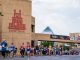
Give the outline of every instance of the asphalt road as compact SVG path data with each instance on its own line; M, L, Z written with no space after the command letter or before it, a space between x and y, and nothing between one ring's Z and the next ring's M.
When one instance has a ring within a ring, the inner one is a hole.
M33 56L29 58L26 56L24 58L20 57L16 57L12 58L8 57L6 58L0 57L0 60L80 60L80 56Z

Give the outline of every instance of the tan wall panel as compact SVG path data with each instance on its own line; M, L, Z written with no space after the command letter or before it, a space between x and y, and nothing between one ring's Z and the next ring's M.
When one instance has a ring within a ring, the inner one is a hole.
M30 34L24 33L5 33L1 35L4 37L2 37L4 40L5 38L9 45L13 42L17 47L18 42L20 44L22 44L24 41L24 43L28 43L26 42L31 41L31 37Z
M2 6L2 10L4 17L3 15L2 26L2 39L6 39L9 45L10 45L10 43L14 42L15 45L18 46L23 42L27 43L28 40L30 43L31 39L31 21L32 19L31 12L32 14L31 9L31 2L26 1L22 1L18 0L20 1L16 0L2 0L2 4L3 2ZM23 19L23 24L26 24L26 30L23 32L9 32L8 26L9 28L9 23L12 22L12 18L14 14L14 9L16 9L16 13L19 13L19 10L21 10L21 15Z
M35 40L35 33L31 33L31 40Z
M21 10L23 15L30 15L31 17L31 3L22 1L18 1L10 0L9 1L5 0L7 1L3 0L4 5L3 3L2 7L3 5L3 11L4 15L6 13L14 13L12 12L15 8L18 12L18 10Z
M50 38L49 34L40 34L36 33L35 36L35 40L50 40Z

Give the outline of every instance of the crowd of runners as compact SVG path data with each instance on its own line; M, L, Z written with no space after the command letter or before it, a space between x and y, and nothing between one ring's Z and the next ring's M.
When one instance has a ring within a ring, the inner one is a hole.
M78 55L80 53L75 51L72 51L69 53L69 51L65 50L67 51L63 51L63 47L61 46L56 46L58 45L54 46L47 46L49 47L41 45L33 47L31 47L29 43L26 43L26 46L23 42L20 47L16 48L16 47L12 42L11 45L8 46L7 42L6 41L2 41L0 44L0 54L4 57L8 56L12 57L17 56L17 52L18 54L19 52L21 57L28 56L36 56L34 55L39 56L53 55L65 55L63 54L67 55L72 54L72 56L74 52ZM19 51L18 52L18 50L19 50Z
M61 55L62 53L62 47L56 47L58 46L52 47L51 46L47 47L48 46L44 47L43 45L41 46L29 47L31 46L25 46L23 42L22 45L20 49L20 52L23 57L25 54L29 56L40 55L38 56L47 55Z

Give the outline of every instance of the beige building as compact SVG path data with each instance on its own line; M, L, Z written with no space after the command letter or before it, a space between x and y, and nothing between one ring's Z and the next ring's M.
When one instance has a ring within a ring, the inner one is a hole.
M64 43L69 42L76 43L80 43L80 41L75 40L74 42L74 40L70 40L58 39L51 38L49 34L45 34L35 33L35 19L36 18L32 17L32 1L28 0L0 0L0 41L3 41L1 40L6 39L6 41L7 41L9 45L13 42L15 45L16 46L18 47L23 43L27 44L25 43L30 42L32 46L33 45L36 45L38 41L47 41L62 42Z
M32 32L31 31L31 26L35 27L34 26L35 22L34 21L34 17L32 17L31 13L32 15L32 8L31 10L32 6L32 2L28 0L0 0L0 12L2 15L0 17L0 26L1 40L6 39L9 44L13 42L14 42L15 45L18 46L23 42L27 43L25 42L29 41L30 42L32 38L31 37Z

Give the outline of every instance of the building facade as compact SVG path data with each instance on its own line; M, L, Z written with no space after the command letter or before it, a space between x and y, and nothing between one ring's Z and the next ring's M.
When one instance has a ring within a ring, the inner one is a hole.
M14 45L18 47L23 43L26 44L27 42L31 42L30 43L32 46L37 45L38 41L51 41L58 42L62 42L66 43L67 42L76 43L80 43L80 41L74 41L63 39L57 39L51 38L51 35L49 34L45 34L35 33L35 19L32 15L32 1L28 0L0 0L0 41L4 40L5 39L9 45L12 43L16 44Z
M16 46L18 46L23 42L30 42L31 40L31 34L32 32L31 27L33 27L33 30L35 26L34 27L35 22L34 21L34 17L32 17L31 13L32 15L32 10L31 12L32 8L32 2L29 0L0 0L0 14L1 12L0 21L0 36L1 40L5 39L8 43L9 44L13 42ZM32 31L34 32L34 30Z

